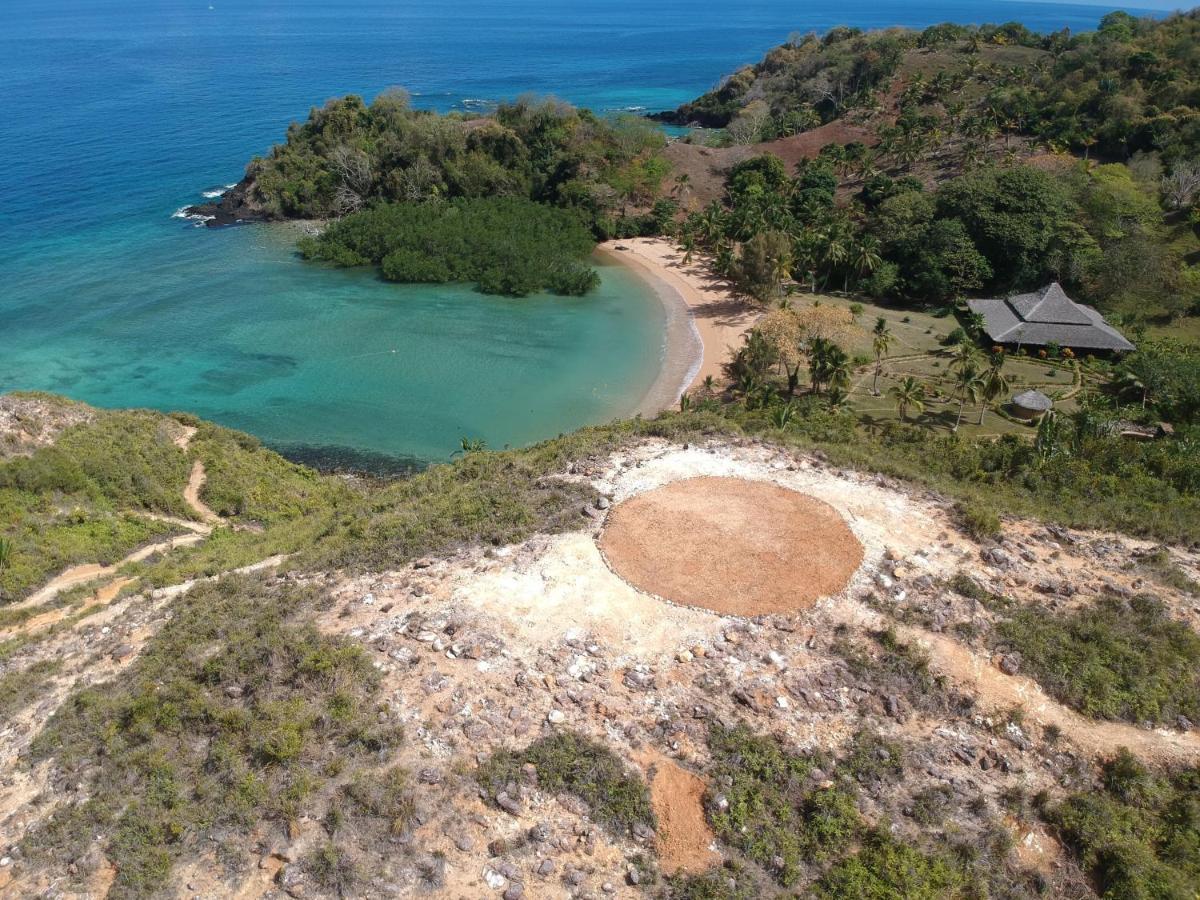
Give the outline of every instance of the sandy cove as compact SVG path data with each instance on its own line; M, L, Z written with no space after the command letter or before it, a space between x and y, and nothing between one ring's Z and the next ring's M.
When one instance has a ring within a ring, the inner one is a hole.
M692 263L683 264L684 252L665 238L633 238L602 243L597 250L607 258L627 266L652 286L668 313L663 366L660 375L637 409L638 413L651 415L676 404L682 392L699 386L709 375L720 382L731 351L741 346L745 334L759 318L763 310L741 297L729 282L713 273L704 257L694 253Z

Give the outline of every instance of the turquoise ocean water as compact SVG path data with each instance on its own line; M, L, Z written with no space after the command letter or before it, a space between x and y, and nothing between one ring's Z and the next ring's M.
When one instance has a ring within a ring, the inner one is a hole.
M603 288L586 299L497 300L457 287L388 286L368 273L317 270L297 260L291 227L196 228L171 213L240 177L245 161L281 137L288 123L331 96L405 85L419 105L445 110L477 108L527 92L555 95L603 111L667 108L688 99L796 31L821 30L843 22L863 27L1016 20L1036 29L1093 27L1107 7L1023 2L789 2L762 0L713 5L679 0L386 2L382 0L6 0L0 37L0 390L43 388L100 405L184 409L246 431L306 459L346 461L355 452L421 460L444 459L464 436L483 438L493 447L524 444L585 424L628 414L654 379L662 350L664 316L652 294L623 270L603 267Z

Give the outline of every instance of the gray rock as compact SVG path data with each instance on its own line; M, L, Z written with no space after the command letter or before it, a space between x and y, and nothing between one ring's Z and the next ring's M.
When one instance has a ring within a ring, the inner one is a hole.
M564 879L569 885L577 887L583 884L586 879L586 873L574 867L568 867L564 874Z
M515 817L520 816L523 811L523 805L517 800L512 797L506 792L502 792L496 796L496 804L502 809Z
M625 675L623 679L625 686L633 690L642 690L647 691L652 690L655 686L655 676L651 673L634 670L630 670Z

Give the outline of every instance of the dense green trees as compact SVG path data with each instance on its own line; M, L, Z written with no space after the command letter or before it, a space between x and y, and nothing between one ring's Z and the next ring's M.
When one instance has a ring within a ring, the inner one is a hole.
M391 281L435 283L473 281L483 293L523 296L543 289L566 295L582 295L599 283L597 274L581 262L594 246L593 238L577 213L518 198L464 199L425 203L384 203L346 216L328 227L320 236L303 240L299 246L305 258L327 261L339 266L380 265L383 277Z
M725 127L735 120L756 100L764 113L757 118L755 139L769 139L805 130L837 117L868 100L872 92L896 71L905 50L916 45L916 33L901 28L865 33L859 28L835 27L821 37L810 33L770 51L761 63L744 68L725 79L719 87L669 113L661 114L660 119L681 124L696 122L708 127Z
M771 50L760 63L736 71L717 88L663 116L668 121L722 127L754 119L761 141L802 131L855 110L869 109L898 77L905 79L901 115L888 139L899 155L914 158L935 146L938 130L966 134L975 141L1000 134L1025 134L1062 148L1123 160L1140 150L1160 152L1168 165L1200 155L1200 60L1193 50L1200 42L1200 15L1193 11L1158 19L1137 19L1122 11L1108 14L1095 32L1036 34L1018 23L974 27L943 23L918 32L899 28L864 33L857 29L834 28L821 38L811 34ZM751 106L766 114L749 118Z
M369 105L353 94L312 110L306 122L290 125L285 143L276 145L266 157L254 160L247 171L254 181L254 198L271 216L320 218L350 213L379 200L417 202L440 198L514 196L582 210L590 220L623 214L625 206L652 203L668 168L658 154L665 141L659 129L635 117L604 119L557 101L522 100L500 106L493 116L472 118L459 114L444 115L412 109L403 90L384 91Z
M1161 206L1153 166L1112 164L1097 166L1061 160L1051 169L1020 164L977 169L928 190L917 179L872 178L857 196L838 199L832 152L802 163L790 178L778 157L767 154L741 162L728 172L726 204L714 204L685 218L677 229L685 244L710 249L721 271L739 281L748 294L764 302L778 295L785 274L807 289L855 288L877 297L941 304L972 294L997 294L1034 289L1056 279L1084 302L1137 319L1167 318L1192 309L1200 286L1200 267L1192 266L1168 211Z

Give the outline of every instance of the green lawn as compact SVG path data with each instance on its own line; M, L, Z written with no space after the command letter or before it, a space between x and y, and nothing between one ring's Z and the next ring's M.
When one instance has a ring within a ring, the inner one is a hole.
M925 384L928 397L925 410L919 417L910 413L910 418L923 424L950 429L954 425L958 408L950 366L950 352L941 342L959 325L954 316L891 308L859 300L817 295L821 304L848 308L857 302L864 310L857 318L858 331L842 342L850 357L869 357L872 361L856 368L849 391L852 405L864 425L879 425L900 420L894 401L887 396L890 386L910 375ZM1070 412L1077 408L1075 376L1070 369L1031 357L1010 356L1004 370L1013 380L1013 394L1035 388L1054 399L1057 411ZM1033 428L1007 420L989 409L979 427L979 406L966 405L960 432L969 437L1014 433L1030 435ZM893 339L878 385L880 396L871 394L874 370L871 330L879 316L887 320ZM793 305L812 301L813 295L794 295ZM1085 385L1097 383L1096 377L1084 374ZM1196 328L1200 340L1200 319Z

